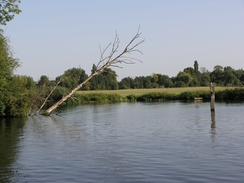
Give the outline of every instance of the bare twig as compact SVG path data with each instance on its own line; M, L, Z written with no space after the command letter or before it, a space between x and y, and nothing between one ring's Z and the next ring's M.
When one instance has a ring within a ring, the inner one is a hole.
M137 52L141 54L143 53L137 49L134 48L136 48L141 44L145 41L144 40L138 41L140 42L135 43L138 38L140 37L141 33L139 33L140 28L139 28L136 34L126 46L121 53L116 56L116 52L117 53L119 48L120 40L116 32L115 38L112 44L110 42L106 48L103 51L99 45L100 53L100 59L97 65L97 70L93 73L84 81L72 90L69 94L64 97L59 101L49 108L42 114L45 115L50 115L53 110L54 110L65 101L69 98L86 83L93 77L103 72L105 68L112 67L114 67L123 68L117 64L133 64L137 61L141 62L140 60L133 57L128 57L127 54L131 54L133 52ZM111 50L108 56L104 56L110 47L111 47Z

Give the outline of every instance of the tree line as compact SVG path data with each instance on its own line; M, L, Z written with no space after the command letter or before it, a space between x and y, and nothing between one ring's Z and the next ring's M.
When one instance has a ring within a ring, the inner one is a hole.
M50 105L54 102L61 100L66 95L74 88L84 81L89 77L83 68L72 68L65 71L63 75L57 76L54 80L50 80L46 75L42 75L38 81L34 81L31 76L15 75L14 70L20 66L18 59L13 57L12 51L9 45L9 40L3 34L3 30L0 33L0 116L22 116L32 112L32 110L37 110L42 104L55 86L55 89L50 97L48 98L46 106ZM199 68L198 60L195 60L193 66L185 68L174 77L170 77L166 75L157 73L153 73L149 76L125 77L121 81L117 81L117 75L115 71L110 68L104 68L100 74L95 75L78 90L108 90L131 89L159 88L182 87L210 86L210 82L217 86L242 86L244 82L244 70L242 69L235 70L230 66L224 66L216 65L211 72L203 67ZM91 70L91 74L97 71L97 66L93 63ZM71 100L76 100L75 97L71 96Z
M117 75L115 71L107 67L104 72L94 77L87 83L84 86L81 90L107 90L130 89L137 89L160 88L186 87L210 86L211 82L218 86L242 86L244 83L244 70L242 69L235 70L230 66L225 66L225 67L218 65L214 66L213 71L210 72L203 67L201 67L199 72L199 65L197 60L195 60L193 67L188 67L179 72L175 77L169 77L168 75L152 73L151 75L147 76L125 77L121 81L117 81ZM64 75L58 76L55 80L51 80L45 75L41 76L38 82L38 87L45 86L53 86L59 81L61 77L65 76L65 79L58 85L68 89L72 89L80 83L84 81L88 76L83 68L72 68L64 72ZM90 72L92 73L97 69L94 63Z

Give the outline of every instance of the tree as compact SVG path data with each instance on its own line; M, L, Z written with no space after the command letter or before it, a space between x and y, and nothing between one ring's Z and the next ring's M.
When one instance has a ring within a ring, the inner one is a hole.
M223 69L223 67L219 65L217 65L213 68L215 69L210 73L211 82L215 82L216 84L220 86L224 86L225 84L225 77Z
M201 73L205 73L209 71L204 67L201 67L200 70Z
M3 32L1 30L0 32L0 116L4 116L6 111L6 104L5 96L7 95L8 91L9 82L11 81L11 78L13 75L14 70L19 66L19 62L18 59L13 57L13 54L11 49L9 45L9 40L3 36Z
M189 74L185 72L180 71L177 75L175 79L176 79L176 81L175 86L178 87L184 87L189 85L189 84L193 79L190 74Z
M97 75L92 78L91 77L90 84L90 90L115 90L119 88L117 80L117 76L116 72L109 68L105 68L103 72L101 74ZM92 68L92 73L94 73L94 71L96 68L96 66L94 64Z
M223 71L223 66L217 65L215 66L214 67L214 71Z
M134 88L138 88L136 89L140 88L143 88L143 85L142 76L136 76L134 79Z
M194 63L194 69L197 74L199 66L197 60L195 60Z
M196 70L191 67L188 67L184 69L183 72L190 74L192 76L194 76L196 72Z
M130 77L125 77L127 78L123 78L119 83L119 89L130 89L134 88L134 79Z
M117 76L116 72L109 68L105 68L103 72L99 75L100 77L100 75L103 76L104 83L105 85L104 84L104 89L109 90L116 90L120 87L118 87Z
M145 76L147 77L143 77L143 88L152 88L152 81L151 83L152 79L152 76Z
M183 71L186 73L190 74L191 78L192 76L192 81L190 82L188 86L193 86L191 87L199 86L200 84L201 74L198 69L199 67L197 60L195 60L194 63L194 69L190 67L185 68Z
M210 86L210 74L206 72L205 72L201 74L200 85L201 86Z
M50 115L52 111L56 109L58 107L64 102L71 97L78 90L92 78L97 75L103 72L106 68L110 67L114 67L123 68L117 64L134 64L136 60L137 61L141 61L132 57L128 57L127 55L133 53L133 52L137 52L141 53L140 51L136 49L138 46L144 42L144 40L142 40L136 43L135 42L140 36L139 29L136 34L120 53L118 55L114 55L118 52L120 40L117 34L117 32L113 43L110 43L103 51L100 47L100 60L96 66L97 70L93 73L84 81L73 89L69 94L65 96L60 100L49 108L44 112L41 114L46 115ZM111 50L107 57L106 55L105 57L106 51L107 51L110 46Z
M172 81L169 77L170 76L158 74L158 83L159 87L163 87L168 88L173 86L173 82Z
M154 73L153 73L151 77L152 77L152 87L154 88L158 88L159 87L158 82L158 74Z
M39 80L38 82L38 86L43 87L50 86L51 81L49 79L46 75L42 75Z
M6 88L7 92L6 92L3 100L5 104L4 116L11 116L15 117L24 116L29 113L28 112L30 103L30 95L32 88L36 88L33 79L27 76L20 76L16 75L12 77L11 77L8 82L6 86Z
M240 85L241 84L238 78L235 76L231 70L226 70L225 72L224 70L225 81L225 85L229 86L236 85Z
M85 80L86 80L88 76L85 71L84 69L78 68L72 68L67 70L66 70L63 75L56 78L56 81L59 81L61 77L63 77L63 81L59 84L60 86L65 87L69 89L72 89L81 83Z
M19 66L19 60L17 58L13 58L13 54L12 50L9 45L9 40L5 37L3 35L3 31L0 31L0 79L5 79L13 75L13 71Z
M5 25L14 18L15 14L17 14L21 13L21 10L19 8L18 3L22 2L19 0L0 0L0 23L1 25Z

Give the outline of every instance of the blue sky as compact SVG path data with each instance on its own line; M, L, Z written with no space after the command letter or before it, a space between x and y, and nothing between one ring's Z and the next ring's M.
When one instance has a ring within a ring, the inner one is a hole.
M31 76L37 81L41 75L47 75L50 79L54 79L68 69L75 67L83 68L89 75L93 63L98 63L100 56L99 45L104 48L114 40L116 29L121 41L120 47L121 51L136 33L139 26L142 33L141 38L146 40L139 48L143 53L143 55L137 54L131 56L140 59L143 63L137 63L133 65L124 65L123 69L113 68L116 72L119 80L125 77L146 76L154 73L165 74L171 77L176 75L186 67L193 67L194 61L197 60L200 67L204 67L211 72L215 65L230 66L236 69L244 68L244 0L125 0L121 1L115 0L74 0L70 1L64 0L22 0L20 7L22 13L4 27L5 33L10 39L10 44L14 51L14 56L20 59L21 67L16 70L16 74Z

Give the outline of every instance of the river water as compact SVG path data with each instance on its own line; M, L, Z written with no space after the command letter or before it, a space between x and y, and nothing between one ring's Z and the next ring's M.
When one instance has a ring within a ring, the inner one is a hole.
M51 117L33 116L26 119L0 119L0 182L56 182L60 183L65 182L164 182L244 182L244 103L237 104L217 103L215 115L210 115L210 103L201 103L163 102L161 103L127 103L96 105L88 105L78 106L61 110L58 114L53 113ZM211 125L217 127L211 129Z

